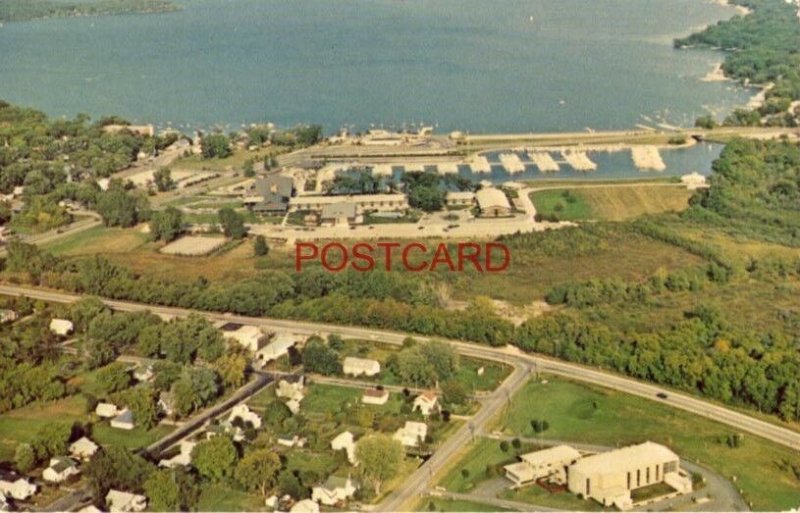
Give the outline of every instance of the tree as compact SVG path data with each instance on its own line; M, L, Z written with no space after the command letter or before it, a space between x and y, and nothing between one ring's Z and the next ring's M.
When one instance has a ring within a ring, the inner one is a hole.
M108 307L97 297L85 297L72 304L69 308L69 318L73 323L76 331L81 332L86 331L92 319L104 312L109 311Z
M153 173L153 181L156 187L159 192L164 192L172 189L176 186L171 176L171 170L166 167L162 167Z
M241 239L246 235L247 229L244 224L244 218L234 210L232 208L226 207L218 211L218 218L226 237L230 237L236 239Z
M375 494L379 496L382 483L396 475L404 458L405 454L402 444L388 435L377 433L364 436L356 443L355 455L360 464L358 470L362 477L373 485Z
M168 469L160 469L150 473L143 485L145 493L149 501L149 509L153 511L181 511L181 493L173 471Z
M170 242L174 240L182 233L184 221L182 212L174 207L169 207L165 209L166 210L154 212L151 217L149 224L151 238L156 241L161 240L166 242Z
M280 472L278 478L278 488L281 494L287 494L298 499L309 498L309 490L303 485L296 472L285 469Z
M269 247L267 244L266 239L263 235L259 235L255 237L254 244L254 252L255 256L266 256L269 251Z
M443 400L445 404L460 405L464 404L468 397L468 392L464 386L460 381L453 379L443 382L441 387L443 396Z
M232 475L238 459L238 453L236 448L232 441L228 436L220 435L202 442L195 446L192 452L192 460L194 465L200 473L203 476L214 481L219 481Z
M270 487L274 485L276 480L277 474L281 467L281 461L275 452L271 449L259 449L246 454L239 462L236 469L236 479L243 487L249 490L258 489L262 495L266 497Z
M339 361L339 355L318 338L313 338L308 341L303 351L302 358L303 365L306 372L318 373L325 375L333 375L340 374L342 370L341 364Z
M219 358L213 363L213 367L219 375L225 387L233 386L237 387L243 384L245 380L248 363L247 359L244 354L231 352Z
M155 389L149 385L140 385L120 393L120 402L132 411L136 424L144 429L148 430L157 424L159 409L157 405L157 394Z
M123 362L115 362L97 371L95 378L97 387L102 394L109 394L126 389L131 385L131 376L128 369L129 365Z
M194 411L207 404L219 394L218 376L212 369L204 368L186 368L179 379L172 384L171 391L173 397L175 413L179 416L185 416Z
M504 440L500 442L499 446L502 452L507 452L509 449L509 443L506 441Z
M201 150L203 159L220 158L225 158L233 154L230 145L230 139L223 134L213 134L205 136L201 140Z
M454 375L458 368L459 364L459 357L457 352L448 344L436 341L432 341L425 344L421 344L419 347L422 353L431 364L439 380L448 380Z
M107 446L97 452L86 466L85 473L91 483L94 497L104 498L110 488L134 491L142 490L144 482L152 471L152 465L141 457L122 447L116 446Z
M24 443L20 443L15 450L14 461L17 470L21 473L26 473L34 467L37 461L35 449L30 444Z
M111 226L130 227L142 221L146 220L149 216L149 206L146 198L132 194L125 190L122 185L112 181L112 184L107 191L100 193L95 208L97 212L102 216L105 226Z

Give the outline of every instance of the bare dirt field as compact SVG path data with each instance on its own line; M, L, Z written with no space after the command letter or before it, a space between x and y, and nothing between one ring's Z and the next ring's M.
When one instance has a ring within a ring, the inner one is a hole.
M194 256L199 256L206 255L225 244L227 239L219 237L185 236L161 248L162 253L173 255Z

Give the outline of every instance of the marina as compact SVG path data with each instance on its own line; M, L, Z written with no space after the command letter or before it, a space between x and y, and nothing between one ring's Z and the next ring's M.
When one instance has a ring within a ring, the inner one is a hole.
M657 171L663 171L666 169L666 165L661 157L658 148L654 146L631 146L631 154L634 164L639 170L646 171L650 170Z
M586 152L569 150L562 152L563 158L570 166L579 171L595 171L597 168L597 164L590 159L588 157Z
M503 153L499 155L500 162L505 169L510 173L514 174L521 173L525 171L525 166L517 154L513 153Z
M558 172L560 168L558 163L553 159L549 152L529 152L528 154L530 158L541 172L547 173Z

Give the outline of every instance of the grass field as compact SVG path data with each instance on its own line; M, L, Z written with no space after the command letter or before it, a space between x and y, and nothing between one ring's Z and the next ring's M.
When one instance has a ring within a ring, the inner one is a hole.
M578 187L567 189L548 190L531 193L531 198L538 212L544 215L554 215L563 220L586 220L590 219L616 221L630 219L641 215L684 210L692 193L681 186L660 186L631 184L622 186Z
M532 446L524 443L518 451L510 447L506 453L500 449L500 443L496 440L481 438L470 446L464 457L445 476L439 483L451 492L464 493L473 489L479 483L496 475L487 475L487 466L505 465L516 462L518 455L533 450ZM468 473L466 478L462 472L465 468Z
M60 400L47 403L36 403L3 413L0 417L0 461L12 461L17 444L31 442L41 427L56 420L66 422L84 422L86 418L83 401L74 395Z
M135 229L110 228L103 226L99 226L80 232L70 237L43 245L44 249L58 255L63 255L67 256L115 253L126 253L134 250L145 244L148 240L147 235Z
M256 494L252 494L219 484L206 484L202 489L197 507L198 511L220 512L235 511L266 511L263 498Z
M651 401L625 394L548 378L550 383L531 382L513 398L511 407L498 419L499 427L508 433L520 436L534 436L530 423L532 418L546 419L551 427L541 436L559 440L570 440L612 446L631 444L649 440L667 445L683 457L707 465L725 477L737 476L737 484L744 492L745 500L753 502L754 508L762 510L784 510L795 506L800 495L800 482L783 463L787 461L800 465L800 454L753 436L745 435L743 445L735 450L720 442L721 438L733 433L732 429L712 421Z
M505 499L559 509L574 511L603 511L604 509L600 504L592 500L584 500L567 491L551 493L537 485L531 485L515 490L507 490L501 493L500 497Z
M113 428L106 422L97 422L92 429L92 435L94 440L101 445L110 445L124 447L131 449L137 449L148 446L171 432L175 427L158 425L150 430L146 431L138 427L129 431Z
M455 513L464 512L485 512L510 511L505 509L476 502L459 500L454 500L438 498L426 498L421 500L414 509L416 511L430 511L451 512Z

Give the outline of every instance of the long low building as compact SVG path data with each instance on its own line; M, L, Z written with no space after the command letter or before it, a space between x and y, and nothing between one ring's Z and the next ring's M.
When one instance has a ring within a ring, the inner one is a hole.
M289 212L302 211L322 211L322 209L331 205L340 204L354 204L358 214L362 213L366 211L388 211L407 210L409 207L407 197L403 194L367 194L361 195L319 196L300 196L292 198L289 204Z
M520 462L505 466L506 477L519 486L541 479L546 479L557 484L565 484L567 479L567 470L568 466L580 459L582 455L575 449L566 445L562 445L521 455Z

